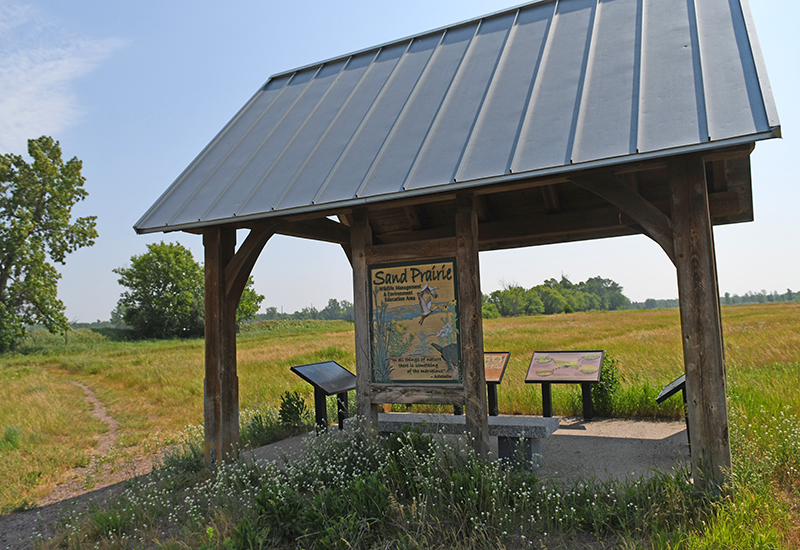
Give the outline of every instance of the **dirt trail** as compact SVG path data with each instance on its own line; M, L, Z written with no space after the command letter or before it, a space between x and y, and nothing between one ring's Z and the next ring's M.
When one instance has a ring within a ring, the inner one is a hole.
M93 455L88 466L75 468L63 476L64 482L58 484L49 495L38 502L39 506L43 506L67 499L104 486L111 484L113 480L105 480L104 469L101 459L107 456L117 439L118 422L108 414L107 409L90 388L76 381L71 382L84 391L86 401L92 406L91 415L108 426L108 431L99 438L96 448L92 451Z
M83 390L87 402L91 407L91 414L109 428L99 439L87 466L75 468L61 476L64 481L55 486L49 495L37 502L37 507L23 512L0 516L0 549L20 549L32 547L35 533L52 534L55 524L66 514L87 508L92 502L97 503L109 498L116 498L122 492L124 484L120 482L152 471L154 457L133 457L121 461L107 460L117 440L119 424L108 412L105 406L90 388L76 381L71 382Z

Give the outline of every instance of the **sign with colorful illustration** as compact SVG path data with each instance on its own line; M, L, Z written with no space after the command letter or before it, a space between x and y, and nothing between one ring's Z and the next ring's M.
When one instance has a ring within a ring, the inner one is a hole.
M526 383L533 383L537 382L548 383L599 382L604 350L592 350L590 351L535 351L526 378Z
M456 384L462 382L460 345L458 330L456 266L454 258L421 263L372 266L369 273L371 302L372 383L417 383Z
M501 383L506 367L510 358L510 352L484 352L485 379L487 383Z

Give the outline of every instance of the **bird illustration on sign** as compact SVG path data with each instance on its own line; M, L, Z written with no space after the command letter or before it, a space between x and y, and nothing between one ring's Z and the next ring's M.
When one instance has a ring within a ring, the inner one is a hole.
M433 299L438 298L437 287L431 287L426 283L422 289L417 294L421 311L419 322L420 326L426 318L439 308L433 304Z

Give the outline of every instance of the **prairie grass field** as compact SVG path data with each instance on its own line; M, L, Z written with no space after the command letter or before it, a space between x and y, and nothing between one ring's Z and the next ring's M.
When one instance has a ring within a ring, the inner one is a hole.
M215 476L197 466L203 399L203 340L119 342L84 329L70 333L68 341L42 332L33 333L18 352L0 355L0 513L32 507L74 468L86 465L106 426L93 417L78 382L92 390L119 424L110 461L169 450L149 489L138 487L121 506L72 521L54 540L39 542L42 548L134 548L150 546L224 548L568 548L577 541L596 548L800 548L800 303L722 307L728 382L728 397L734 465L730 498L714 501L690 491L686 472L658 477L645 483L601 484L588 480L580 487L548 487L526 473L495 469L472 456L445 466L430 460L426 439L411 435L388 451L368 442L366 434L345 442L321 438L319 445L359 448L341 468L352 473L333 483L311 458L302 471L284 473L242 464L220 469ZM679 397L656 406L655 398L661 388L683 372L678 310L638 310L484 320L484 349L511 352L511 361L498 391L500 414L541 414L541 388L523 383L534 350L604 349L619 362L620 386L613 399L613 417L680 419L683 413ZM312 408L313 390L289 370L289 366L333 359L355 372L353 324L335 321L283 321L244 326L237 341L240 406L248 420L258 410L276 412L284 392L299 392ZM578 385L553 385L554 415L573 416L582 412ZM191 493L195 508L184 508L186 495ZM303 516L307 524L299 526L288 519ZM321 485L311 489L303 483L316 478ZM158 524L168 532L163 537L153 530ZM272 520L289 525L283 533ZM413 482L428 476L429 485ZM182 514L165 520L160 514ZM375 501L390 503L377 510Z

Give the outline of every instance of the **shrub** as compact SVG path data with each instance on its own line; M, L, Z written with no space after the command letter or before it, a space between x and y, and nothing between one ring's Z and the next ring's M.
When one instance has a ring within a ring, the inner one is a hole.
M614 412L615 395L619 388L619 361L608 352L604 356L599 383L592 385L592 397L594 412L599 416L612 416Z
M286 391L281 397L281 403L279 413L281 425L287 428L296 429L307 427L310 417L310 412L304 399L296 392L290 392Z

